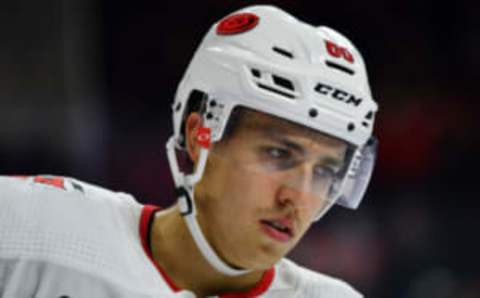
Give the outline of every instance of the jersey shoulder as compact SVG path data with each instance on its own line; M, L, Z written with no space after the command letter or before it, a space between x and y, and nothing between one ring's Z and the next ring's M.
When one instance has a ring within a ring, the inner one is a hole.
M113 223L118 221L127 222L135 225L142 207L132 196L122 193L115 192L72 178L42 175L43 176L15 177L0 177L0 234L5 234L3 239L37 239L45 246L45 242L55 243L51 240L64 240L60 243L68 243L68 239L72 240L76 237L97 238L101 241L102 233L109 234L108 229L112 228ZM111 236L117 235L114 230L110 232Z
M29 177L0 177L0 262L12 262L19 265L26 261L53 266L59 266L73 271L114 280L119 284L128 285L127 281L133 280L132 275L144 270L137 265L145 263L146 258L143 253L138 234L139 220L142 207L131 195L115 192L71 178L45 175ZM124 268L131 268L130 272Z
M15 197L21 199L26 196L33 196L39 198L44 198L53 197L57 199L64 197L86 197L90 199L99 199L116 200L122 197L122 201L126 199L131 201L134 198L124 193L116 192L85 182L70 177L47 175L39 175L35 176L0 176L0 189L2 194L2 198Z
M278 277L277 278L280 285L283 284L283 286L292 288L295 293L295 297L317 297L340 298L361 298L364 296L361 294L345 281L309 269L299 265L288 259L282 259L277 266Z
M1 209L6 213L13 212L19 216L24 215L25 218L30 213L36 217L44 216L53 220L58 219L64 219L63 214L75 211L75 214L82 214L82 212L89 212L93 209L103 210L101 207L113 207L132 206L139 205L132 196L121 192L116 192L69 177L45 175L40 175L36 176L0 176L0 201ZM94 216L98 212L92 212L89 217ZM66 218L72 221L72 215Z
M113 222L120 220L137 219L142 206L131 196L124 193L115 192L72 178L42 175L43 176L15 177L0 177L0 233L5 233L14 238L26 237L31 239L41 235L60 235L67 238L84 235L86 237L92 237L108 231L103 230L111 227ZM51 241L47 238L41 238L42 241Z

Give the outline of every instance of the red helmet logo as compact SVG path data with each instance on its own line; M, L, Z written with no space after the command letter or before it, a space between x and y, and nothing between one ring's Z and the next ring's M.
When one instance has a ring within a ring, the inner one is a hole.
M204 127L200 127L198 130L197 137L197 141L202 148L208 149L210 145L211 139L211 132L210 128Z
M326 47L328 52L330 56L337 58L342 58L351 63L355 62L354 61L353 55L345 48L341 47L336 44L332 42L327 40L326 43Z
M248 31L252 29L257 25L259 21L259 17L252 13L238 13L240 14L235 14L227 17L220 21L216 29L217 34L222 35L231 35L241 33Z

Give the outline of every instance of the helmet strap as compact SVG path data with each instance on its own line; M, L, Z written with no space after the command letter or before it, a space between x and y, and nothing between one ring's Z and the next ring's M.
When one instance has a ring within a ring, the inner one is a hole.
M175 140L172 136L167 143L167 154L169 162L173 175L176 187L175 193L178 199L178 205L181 213L196 245L204 257L212 267L221 273L230 276L239 276L251 271L247 269L236 269L224 262L217 254L208 242L203 233L196 217L196 206L194 198L194 187L197 182L201 181L210 149L202 147L200 151L199 161L193 173L189 175L185 175L180 171L175 151Z

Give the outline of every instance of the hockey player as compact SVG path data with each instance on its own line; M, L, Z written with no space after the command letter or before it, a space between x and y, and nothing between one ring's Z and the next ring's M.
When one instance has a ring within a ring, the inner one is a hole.
M0 178L0 293L3 298L37 297L41 298L142 297L276 297L354 298L362 296L345 282L301 267L283 257L298 243L313 222L319 219L335 204L354 209L358 207L370 179L375 157L375 142L371 135L377 106L372 98L362 57L348 39L328 27L314 27L298 20L278 8L267 6L252 6L233 13L212 26L197 50L178 88L173 106L174 133L167 144L168 157L174 179L178 204L166 209L154 206L142 206L129 195L110 191L69 178L45 176Z

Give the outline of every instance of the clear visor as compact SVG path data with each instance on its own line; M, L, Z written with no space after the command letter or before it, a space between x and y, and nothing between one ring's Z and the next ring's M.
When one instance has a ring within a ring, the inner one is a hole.
M246 187L258 189L258 193L269 193L275 196L277 201L292 204L297 208L307 208L318 213L332 205L338 197L340 191L353 158L354 147L345 142L318 132L306 127L266 114L242 109L237 115L231 118L226 134L221 141L212 145L208 163L216 163L231 170L235 171L237 181Z

